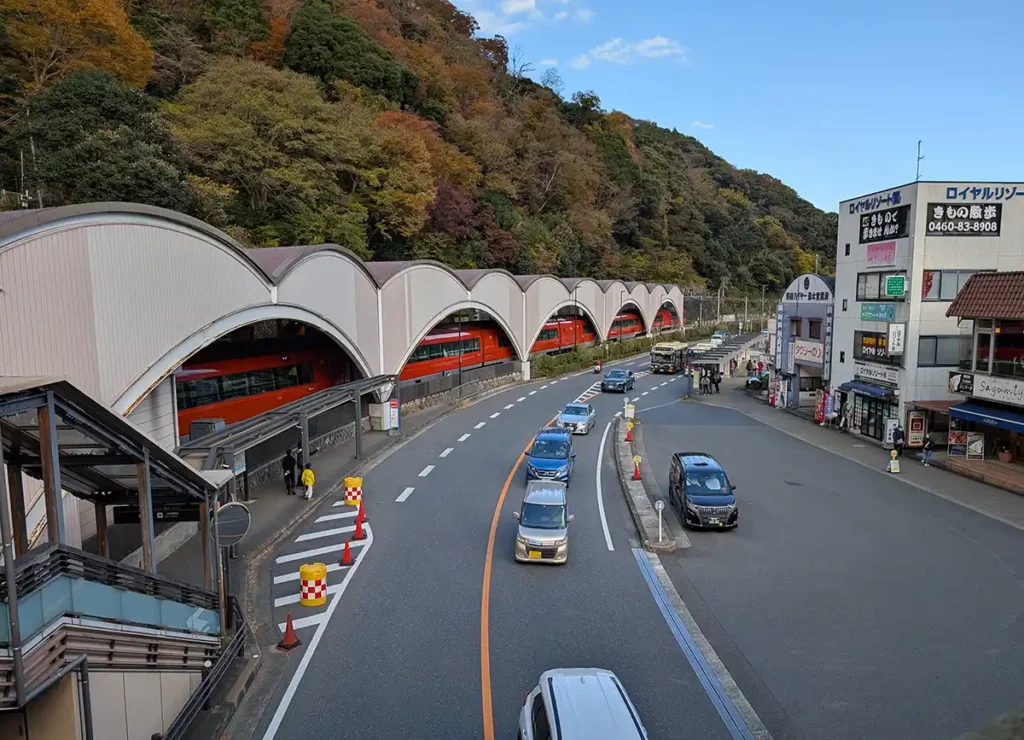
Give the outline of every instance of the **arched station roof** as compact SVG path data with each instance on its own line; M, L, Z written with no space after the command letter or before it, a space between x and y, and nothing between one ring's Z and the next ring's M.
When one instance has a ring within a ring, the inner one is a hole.
M683 300L678 286L533 275L516 277L503 270L453 270L435 261L364 262L347 250L333 245L249 249L209 224L173 211L131 203L96 203L0 214L0 375L62 376L122 413L130 411L151 389L196 351L236 328L264 319L284 318L302 321L318 328L342 346L366 375L398 373L421 338L446 315L464 308L485 310L507 331L519 359L525 360L544 323L559 309L574 304L592 320L602 341L623 306L634 306L648 327L662 304L671 304L682 317Z

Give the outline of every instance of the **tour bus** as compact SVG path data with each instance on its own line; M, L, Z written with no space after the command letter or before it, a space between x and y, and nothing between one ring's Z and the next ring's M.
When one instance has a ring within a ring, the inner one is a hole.
M668 342L658 344L653 347L650 354L650 368L653 373L668 373L673 374L683 369L685 365L688 345L682 342Z

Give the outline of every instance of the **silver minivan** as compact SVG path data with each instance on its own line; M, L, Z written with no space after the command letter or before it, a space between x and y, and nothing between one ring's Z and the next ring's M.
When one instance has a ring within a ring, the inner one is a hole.
M515 559L520 562L530 562L550 564L564 564L568 557L568 525L574 517L567 512L566 483L549 480L533 480L528 483L521 509L512 513L519 521L515 546Z
M647 734L637 712L616 675L608 670L596 668L550 669L541 675L538 684L526 697L520 713L518 740L647 740Z

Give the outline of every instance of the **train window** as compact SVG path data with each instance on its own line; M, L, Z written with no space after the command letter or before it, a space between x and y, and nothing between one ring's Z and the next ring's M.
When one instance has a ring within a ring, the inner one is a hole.
M477 337L464 342L466 352L480 352L480 341Z
M249 373L249 390L251 394L256 394L275 390L275 380L274 371L269 370L257 370Z
M498 347L510 347L512 346L510 342L503 332L499 331L498 334Z
M275 384L277 389L293 387L299 384L297 369L294 365L287 367L274 368L275 380Z
M220 400L227 400L248 396L249 394L247 373L239 373L237 374L226 375L221 377L221 395Z
M305 363L298 366L298 378L300 384L308 384L313 382L313 370L312 363Z

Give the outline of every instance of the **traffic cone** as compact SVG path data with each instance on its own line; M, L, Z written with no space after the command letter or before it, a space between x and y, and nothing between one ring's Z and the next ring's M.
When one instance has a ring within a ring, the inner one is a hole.
M640 467L638 463L635 463L634 471L633 480L637 481L641 480Z
M632 430L632 426L627 424L627 433L625 439L626 442L631 442L633 441Z
M364 523L369 521L365 514L364 505L361 499L356 520L358 524L360 522Z
M345 541L344 545L343 556L339 562L339 566L346 567L353 565L353 559L351 553L349 541Z
M357 517L355 531L353 535L353 540L363 540L367 537L363 529L363 522L359 520L358 515Z
M277 650L284 652L291 651L302 644L295 632L291 613L289 612L286 619L286 628L285 633L281 641L277 646Z

